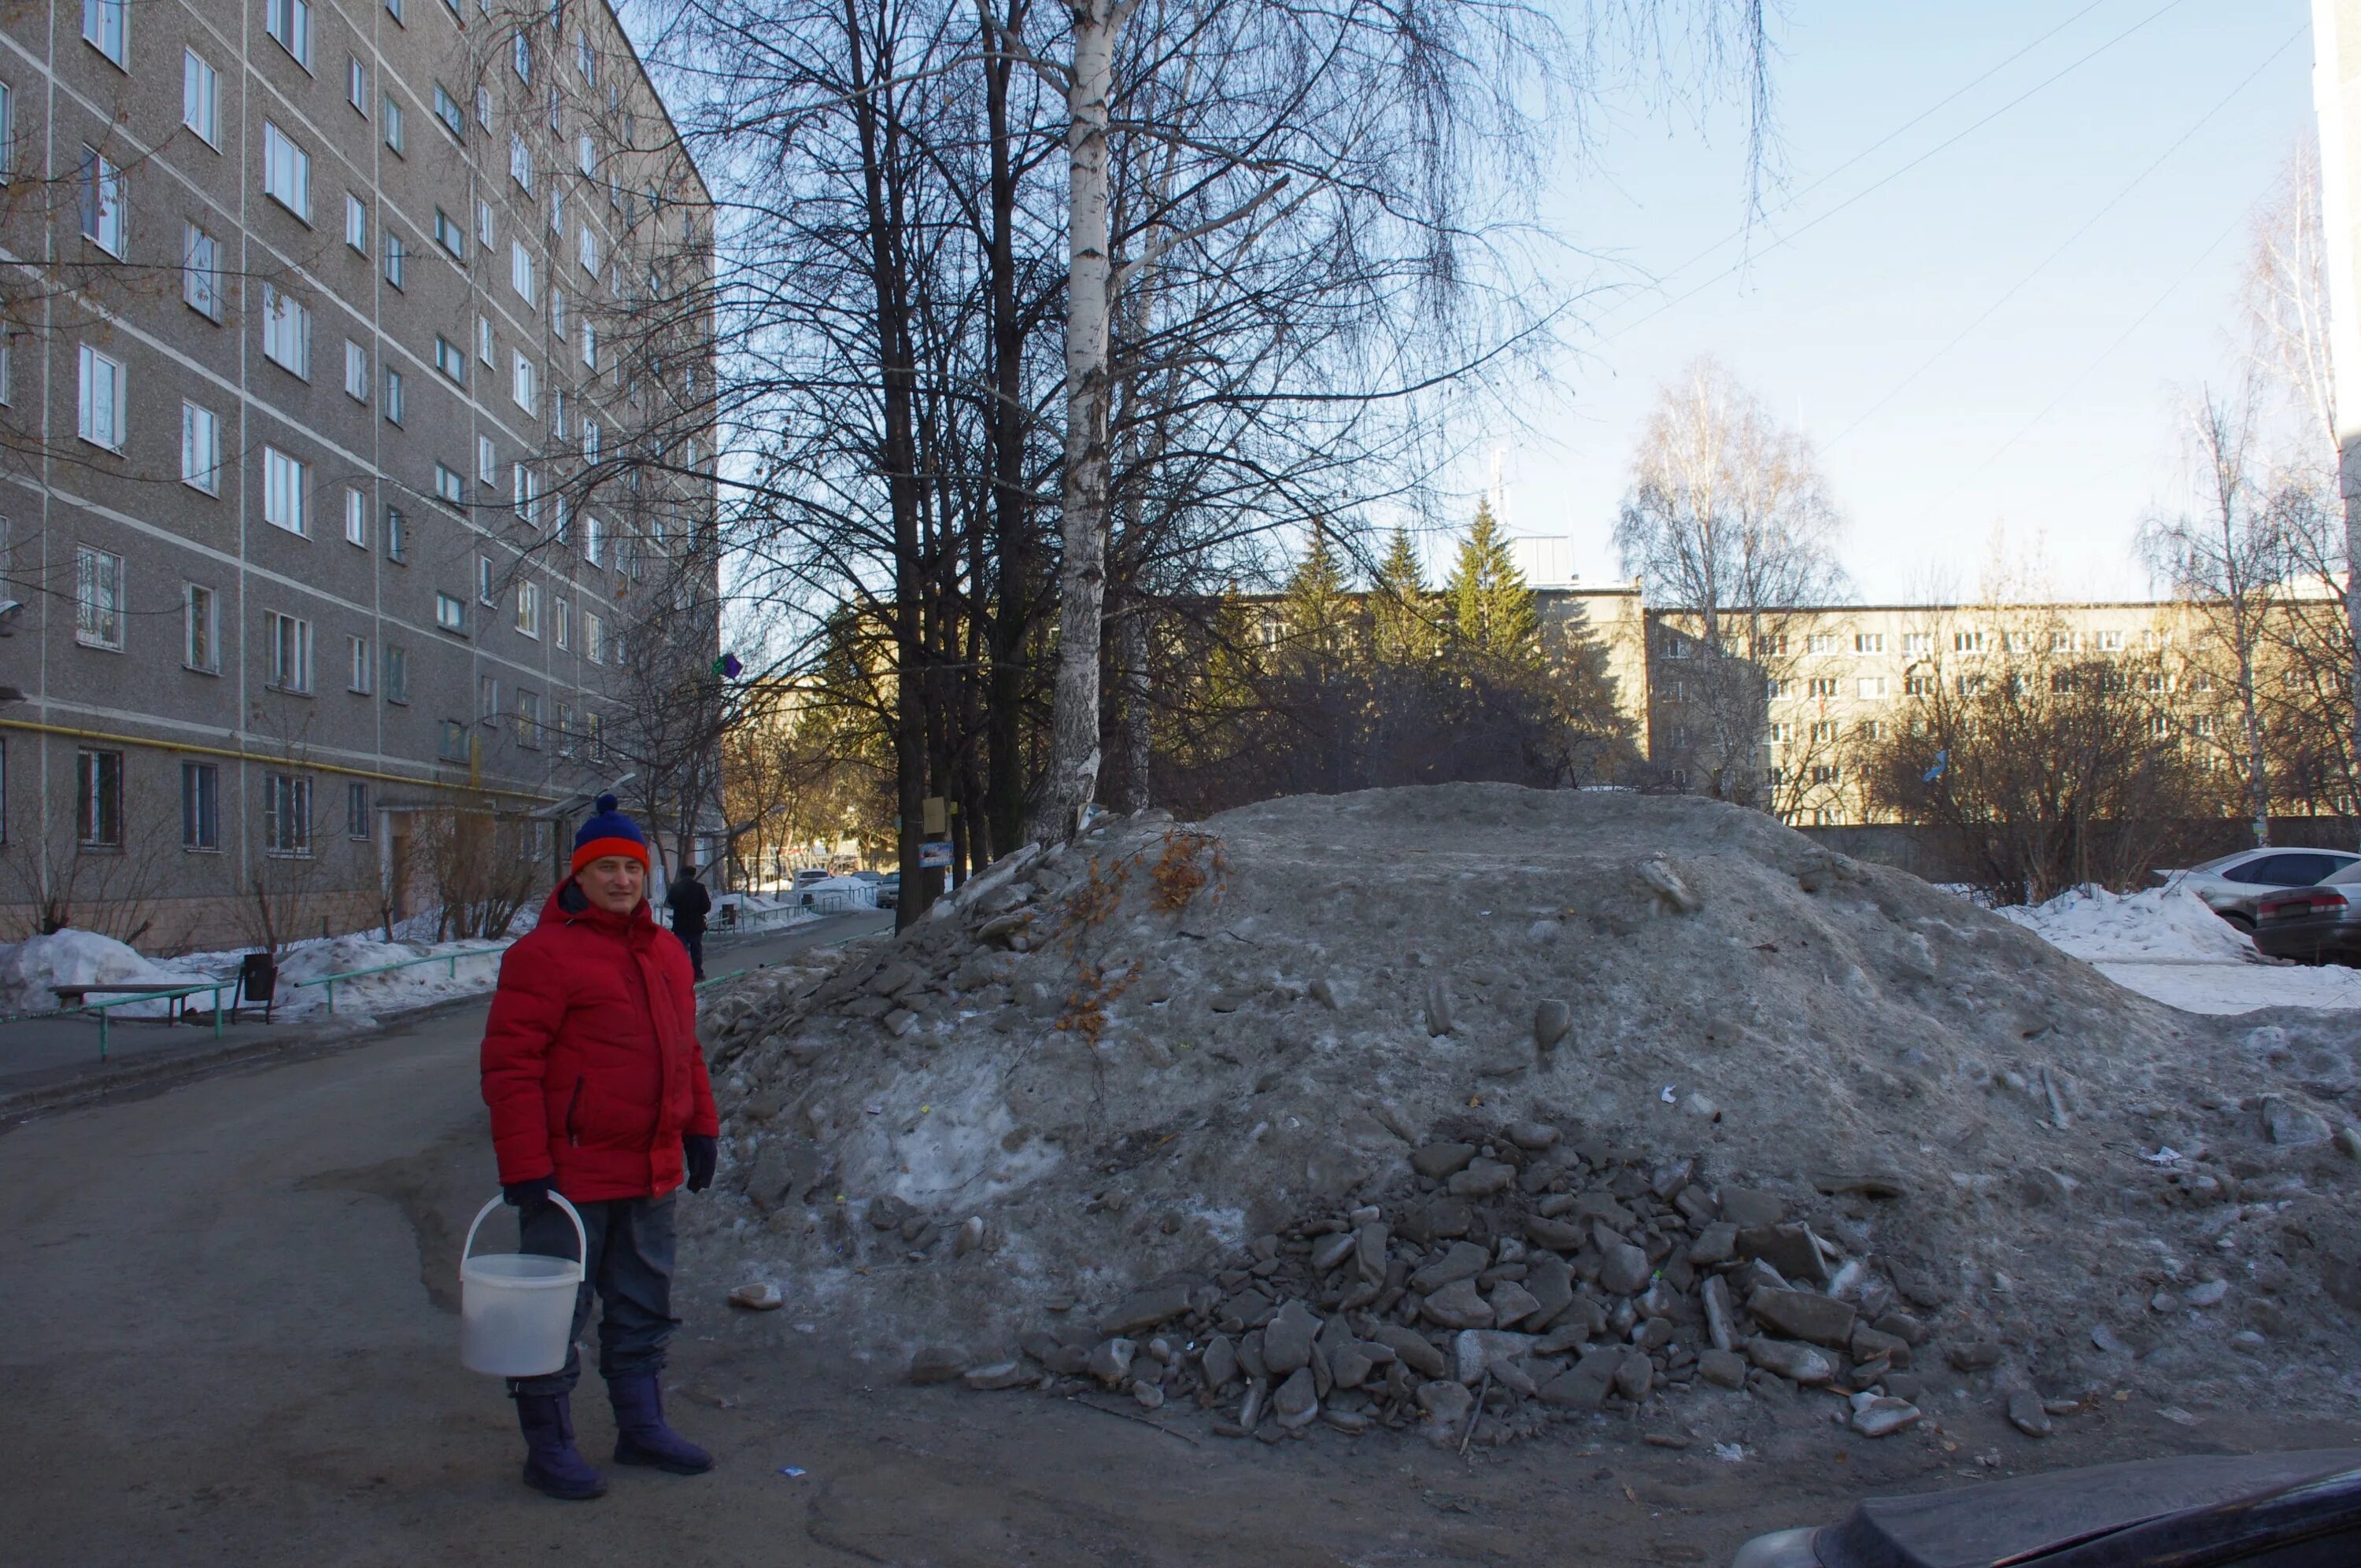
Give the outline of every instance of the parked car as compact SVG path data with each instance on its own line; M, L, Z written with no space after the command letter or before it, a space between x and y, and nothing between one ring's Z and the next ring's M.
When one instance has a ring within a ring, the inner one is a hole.
M895 909L898 907L898 896L901 876L899 871L884 874L879 879L876 895L876 906L880 909Z
M2252 936L2257 949L2266 956L2312 963L2334 962L2361 965L2361 864L2354 864L2315 885L2268 893L2258 901L2258 917Z
M2361 1449L2277 1453L2191 1455L2066 1470L1944 1492L1864 1500L1841 1523L1758 1537L1740 1549L1732 1568L1895 1568L1906 1564L1960 1568L2002 1563L2034 1568L2157 1568L2184 1564L2269 1563L2275 1568L2336 1568L2361 1561Z
M2153 874L2163 883L2186 887L2231 924L2250 931L2256 928L2257 900L2277 889L2318 883L2351 866L2361 865L2361 855L2335 850L2262 848L2219 858L2190 869L2159 871Z

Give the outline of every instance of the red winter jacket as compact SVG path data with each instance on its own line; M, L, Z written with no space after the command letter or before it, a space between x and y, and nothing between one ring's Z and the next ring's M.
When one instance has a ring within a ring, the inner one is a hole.
M706 1064L696 1036L692 969L682 943L654 923L645 900L626 918L591 906L571 879L553 892L535 927L505 954L481 1048L482 1093L489 1110L500 1181L505 1185L555 1175L559 1192L578 1202L663 1195L684 1180L683 1134L718 1135L718 1120Z

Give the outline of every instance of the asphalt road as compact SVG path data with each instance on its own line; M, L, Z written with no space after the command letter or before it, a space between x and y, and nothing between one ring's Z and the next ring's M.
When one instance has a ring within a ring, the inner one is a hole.
M586 1506L548 1502L520 1485L521 1444L500 1386L456 1365L456 1266L462 1229L496 1184L475 1076L481 1003L394 1024L342 1050L231 1069L162 1091L23 1124L0 1137L0 1561L33 1564L615 1563L644 1568L744 1563L1711 1563L1755 1530L1836 1518L1855 1487L1904 1492L1958 1483L1982 1445L2033 1467L2217 1446L2300 1447L2353 1441L2352 1429L2241 1431L2230 1416L2194 1434L2129 1409L2038 1450L1976 1412L1947 1421L1960 1446L1846 1443L1843 1432L1805 1431L1738 1464L1599 1431L1460 1458L1408 1441L1323 1435L1274 1447L1171 1433L1072 1401L906 1387L895 1365L850 1354L839 1324L733 1313L721 1301L733 1279L686 1255L675 1309L686 1318L667 1381L676 1423L721 1456L703 1478L611 1470L609 1497ZM603 1461L612 1431L594 1377L576 1403L585 1452ZM762 952L751 942L708 963L718 973Z

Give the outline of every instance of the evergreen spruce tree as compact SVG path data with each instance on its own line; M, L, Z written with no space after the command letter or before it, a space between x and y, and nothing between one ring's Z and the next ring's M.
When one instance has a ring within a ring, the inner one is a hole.
M1380 665L1424 665L1432 661L1438 644L1434 595L1428 589L1411 535L1405 527L1396 526L1387 556L1378 565L1369 599L1374 659Z
M1315 528L1290 582L1283 603L1287 651L1297 664L1323 667L1335 665L1353 647L1357 612L1338 555L1322 530Z
M1540 657L1538 617L1533 596L1514 565L1487 501L1480 503L1468 538L1462 543L1452 576L1443 593L1454 638L1466 650L1514 664L1530 663Z

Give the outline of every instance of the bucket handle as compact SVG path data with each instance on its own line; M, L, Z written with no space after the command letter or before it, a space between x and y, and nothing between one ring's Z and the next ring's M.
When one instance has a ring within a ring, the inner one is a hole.
M588 1247L587 1235L579 1213L568 1201L554 1190L547 1196L566 1211L577 1233L578 1248L576 1261L577 1283L585 1277ZM481 1224L493 1210L506 1202L503 1195L494 1195L477 1214L464 1243L460 1263L462 1269L472 1248L472 1243Z

